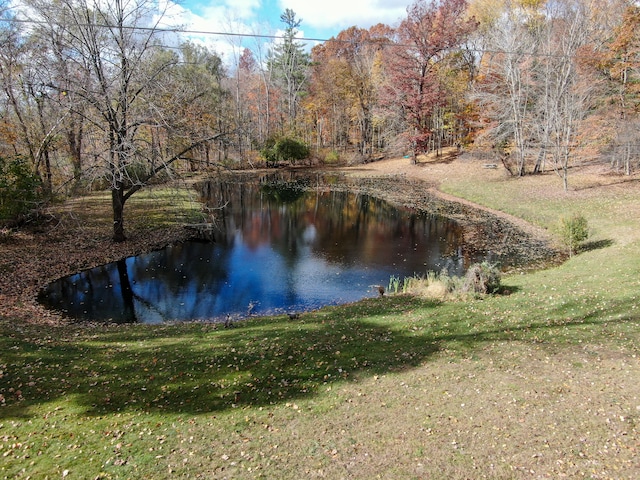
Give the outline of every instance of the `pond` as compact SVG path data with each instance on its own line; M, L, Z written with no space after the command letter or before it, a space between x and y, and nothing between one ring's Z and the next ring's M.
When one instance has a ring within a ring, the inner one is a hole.
M462 256L462 226L446 218L406 208L398 208L380 199L338 190L317 177L291 178L281 174L232 181L212 180L199 186L203 204L215 215L215 241L191 241L169 246L162 250L128 258L63 278L49 285L39 295L39 302L74 319L117 323L136 322L152 323L194 320L220 321L227 318L294 313L355 301L378 294L378 286L387 287L391 276L401 278L446 269L453 274L462 274L469 263L483 259Z

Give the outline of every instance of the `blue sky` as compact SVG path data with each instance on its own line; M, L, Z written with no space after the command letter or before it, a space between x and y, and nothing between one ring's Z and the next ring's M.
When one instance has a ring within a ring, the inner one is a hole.
M178 0L178 4L171 9L175 16L171 21L184 25L187 29L208 32L238 33L270 35L277 35L281 33L284 26L280 20L280 16L286 8L292 9L302 21L300 28L302 36L309 38L327 39L352 26L367 28L378 23L394 26L406 15L406 9L412 0ZM246 47L254 49L257 40L250 38L238 38L202 35L193 39L205 43L224 56L226 61L231 61L235 50Z

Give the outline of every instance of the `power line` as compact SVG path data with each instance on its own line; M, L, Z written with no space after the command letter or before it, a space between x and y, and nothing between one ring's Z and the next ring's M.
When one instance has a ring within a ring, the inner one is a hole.
M241 37L260 38L271 39L275 40L289 38L283 35L279 35L252 33L222 32L198 30L193 30L176 27L149 27L137 26L119 25L118 27L127 30L146 31L164 33L177 33L193 35L230 36ZM29 24L45 26L49 25L49 22L36 20L13 18L0 18L0 22L22 24ZM296 40L304 41L325 42L332 40L339 41L335 39L330 39L306 37L295 37ZM90 27L88 26L110 29L117 27L114 25L102 24L75 24L81 27Z
M194 30L177 27L150 27L123 25L118 25L117 27L126 30L176 34L250 38L257 38L275 40L282 40L290 38L284 35L280 35L253 33L224 32L201 30ZM518 52L471 47L464 48L459 47L448 49L448 51L465 51L480 55L486 54L507 55L519 55L540 58L587 58L589 55L573 55L533 52ZM334 37L329 39L309 37L294 37L297 41L326 43L330 42L346 44L367 44L381 47L404 48L414 48L415 45L372 39L355 41L351 40L341 40ZM0 22L9 23L49 26L50 22L27 19L0 17ZM116 28L116 25L104 24L76 23L80 27L95 27L109 29ZM640 61L628 60L618 60L627 64L640 65ZM167 46L164 48L176 48Z

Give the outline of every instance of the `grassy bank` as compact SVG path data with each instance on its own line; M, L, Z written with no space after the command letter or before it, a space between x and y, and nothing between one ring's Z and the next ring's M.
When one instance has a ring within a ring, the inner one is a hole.
M484 478L637 478L640 474L640 362L638 297L640 290L640 223L637 182L596 186L584 177L587 187L563 195L544 176L511 181L492 172L474 171L442 181L444 191L512 213L553 231L561 214L575 210L585 214L593 231L587 250L556 268L504 278L511 295L443 304L405 297L387 297L305 314L293 321L286 317L254 319L229 330L206 324L110 327L47 326L2 319L0 328L0 478Z

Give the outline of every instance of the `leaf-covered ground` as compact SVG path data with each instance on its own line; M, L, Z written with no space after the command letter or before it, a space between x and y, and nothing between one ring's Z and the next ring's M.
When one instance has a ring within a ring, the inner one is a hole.
M186 188L156 188L141 192L128 203L125 215L126 229L130 233L127 241L122 243L112 243L109 194L99 193L69 201L61 206L54 205L49 215L36 224L26 226L19 231L0 231L0 315L20 319L25 322L40 322L59 323L63 321L59 316L42 308L35 300L38 290L54 280L70 274L144 252L161 248L171 243L186 238L187 233L181 224L200 210L193 193Z
M3 240L0 254L2 309L0 313L0 478L487 478L601 478L632 479L640 477L640 314L640 222L637 181L585 176L574 179L593 186L559 194L547 176L513 181L468 162L403 165L412 174L438 179L447 191L523 217L550 231L561 212L582 208L593 231L585 250L560 266L534 272L516 272L503 279L510 295L440 304L408 297L386 297L307 313L292 321L289 317L259 318L229 328L207 323L113 326L74 326L44 315L32 298L39 283L71 271L159 245L182 233L164 228L175 224L188 202L174 207L159 193L140 199L143 211L164 211L156 220L132 214L129 244L110 244L107 212L79 221L74 229L13 234ZM526 194L538 181L537 200ZM363 174L388 174L370 169Z

